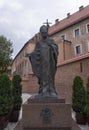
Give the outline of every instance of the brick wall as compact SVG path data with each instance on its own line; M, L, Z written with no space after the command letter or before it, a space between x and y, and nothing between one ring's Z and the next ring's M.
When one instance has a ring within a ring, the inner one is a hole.
M84 82L84 86L86 85L86 81L88 76L89 76L89 58L84 58L86 59L81 59L76 61L76 60L72 62L64 64L59 65L57 69L55 80L55 84L57 92L60 97L65 97L67 102L70 102L71 104L72 92L72 85L74 77L77 75L81 76ZM34 74L29 74L29 75L28 79L23 79L23 83L22 81L23 87L23 92L31 93L35 93L38 92L39 88L38 81L36 77L35 78ZM82 69L81 69L80 65L81 66L82 63Z
M68 63L63 65L59 65L57 71L55 81L56 81L56 85L59 96L61 96L65 97L67 101L71 103L72 93L72 85L74 77L78 75L82 77L84 85L85 87L86 85L87 78L89 75L89 58L85 58L85 59L80 60L72 62L73 63ZM82 67L81 69L81 65L82 63Z
M25 93L37 93L38 91L39 85L38 84L38 80L34 74L30 74L29 73L28 78L22 78L22 80L23 90L21 90Z

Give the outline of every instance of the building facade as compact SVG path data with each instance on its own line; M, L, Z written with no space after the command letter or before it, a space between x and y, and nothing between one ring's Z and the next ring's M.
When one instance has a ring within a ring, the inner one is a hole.
M21 50L17 55L14 60L12 66L12 74L19 74L23 77L27 76L31 70L31 65L28 58L26 56L27 53L31 53L33 51L35 43L34 45L34 42L31 40L29 40L24 46Z
M71 51L69 58L73 58L80 55L88 52L89 50L89 12L89 6L85 7L81 6L78 11L71 15L72 14L68 13L66 18L60 21L56 20L55 19L55 24L49 28L49 35L53 38L54 38L58 45L64 40L72 42L71 43L70 49ZM26 53L30 53L34 49L36 41L39 39L39 34L38 32L35 36L28 41L17 55L14 60L12 66L12 73L18 73L23 76L26 76L30 71L30 64L28 58L25 57ZM59 57L63 57L61 55L62 55L60 51L60 55ZM64 60L66 60L65 57Z
M50 33L52 37L58 37L66 40L71 41L72 45L71 43L71 54L72 58L79 55L80 54L81 54L85 53L89 51L89 16L88 12L89 10L89 6L85 7L85 9L82 5L77 12L71 15L72 14L68 13L66 18L60 21L56 20L58 21L50 28L49 34Z

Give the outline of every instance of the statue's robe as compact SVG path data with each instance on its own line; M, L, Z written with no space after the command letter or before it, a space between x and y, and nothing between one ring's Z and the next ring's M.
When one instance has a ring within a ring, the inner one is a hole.
M56 93L55 86L54 87L55 73L57 68L56 64L57 65L58 48L58 47L55 43L53 39L47 38L48 39L38 41L36 44L36 46L34 50L31 54L30 59L32 65L32 69L35 75L38 77L40 86L39 93L43 95L47 95L49 94Z

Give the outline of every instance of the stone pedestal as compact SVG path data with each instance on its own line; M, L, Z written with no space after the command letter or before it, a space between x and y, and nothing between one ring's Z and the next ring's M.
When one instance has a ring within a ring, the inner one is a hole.
M23 130L71 130L72 126L71 113L71 105L65 102L65 100L60 98L35 98L35 96L31 96L33 97L29 98L27 102L23 105L22 120L22 126Z

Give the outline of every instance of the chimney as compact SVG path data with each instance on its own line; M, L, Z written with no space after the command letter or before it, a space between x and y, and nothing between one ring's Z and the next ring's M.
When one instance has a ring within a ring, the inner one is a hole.
M85 7L81 6L79 7L79 11L80 11Z
M70 13L67 13L67 18L69 18L70 17Z
M55 24L58 24L59 20L60 19L56 19L55 22Z

